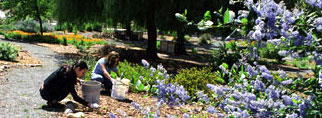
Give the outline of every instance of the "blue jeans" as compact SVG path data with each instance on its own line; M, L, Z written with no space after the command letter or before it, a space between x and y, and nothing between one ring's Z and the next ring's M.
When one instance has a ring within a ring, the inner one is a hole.
M92 78L90 79L94 81L98 81L101 82L103 84L106 91L110 92L112 88L113 84L111 81L111 80L108 79L104 76L96 74L94 77L92 73Z

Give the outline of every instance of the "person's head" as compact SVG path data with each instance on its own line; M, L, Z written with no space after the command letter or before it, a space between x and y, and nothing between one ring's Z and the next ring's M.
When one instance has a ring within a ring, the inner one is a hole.
M78 78L82 78L85 74L85 73L88 69L88 67L86 63L86 62L79 60L78 61L74 63L73 68Z
M106 63L109 68L112 68L117 66L119 61L120 56L118 52L114 51L112 51L107 55L105 56L106 62L108 63Z

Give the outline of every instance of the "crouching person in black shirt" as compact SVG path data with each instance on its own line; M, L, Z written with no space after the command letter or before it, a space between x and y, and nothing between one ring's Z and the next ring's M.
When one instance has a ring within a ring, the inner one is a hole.
M77 78L80 78L84 76L86 71L88 70L87 64L83 61L77 61L74 65L70 66L64 65L66 66L62 66L54 72L48 76L46 80L44 82L39 91L41 96L44 100L47 100L47 103L48 107L63 107L64 105L59 104L59 101L63 100L70 92L74 100L86 106L90 106L90 104L78 96L75 90L75 85L77 82Z

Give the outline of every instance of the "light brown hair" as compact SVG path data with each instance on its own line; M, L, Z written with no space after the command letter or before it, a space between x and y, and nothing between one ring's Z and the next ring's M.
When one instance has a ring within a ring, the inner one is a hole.
M115 60L120 58L120 57L119 53L115 51L111 51L108 55L105 56L106 64L109 68L113 68L114 66L118 65L118 61L116 64L115 61Z

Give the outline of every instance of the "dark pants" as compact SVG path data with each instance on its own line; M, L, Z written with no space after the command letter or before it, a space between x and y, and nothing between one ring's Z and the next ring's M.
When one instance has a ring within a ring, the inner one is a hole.
M39 89L41 97L45 100L47 100L49 102L58 102L64 99L68 94L64 93L54 95L48 94L48 92L42 89Z
M92 79L92 80L101 82L104 86L104 87L107 92L111 92L112 87L113 85L111 81L112 80L110 80L103 76L103 78L96 78Z

